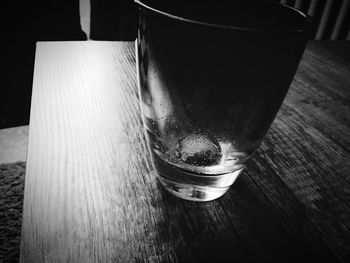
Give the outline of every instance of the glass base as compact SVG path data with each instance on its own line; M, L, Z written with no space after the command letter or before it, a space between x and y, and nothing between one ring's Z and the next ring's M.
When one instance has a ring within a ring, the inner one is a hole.
M201 202L210 201L218 198L222 196L230 187L217 187L199 186L187 184L172 182L163 178L157 177L166 190L172 194L180 198L187 200Z

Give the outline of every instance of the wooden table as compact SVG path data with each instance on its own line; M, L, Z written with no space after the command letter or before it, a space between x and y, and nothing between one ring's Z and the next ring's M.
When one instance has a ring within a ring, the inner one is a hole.
M206 203L189 202L169 195L158 183L147 152L140 114L136 81L134 42L38 42L37 47L29 135L21 250L21 262L209 262L328 262L344 262L350 259L350 86L350 44L345 42L310 42L305 53L291 88L278 115L261 147L234 185L222 198Z

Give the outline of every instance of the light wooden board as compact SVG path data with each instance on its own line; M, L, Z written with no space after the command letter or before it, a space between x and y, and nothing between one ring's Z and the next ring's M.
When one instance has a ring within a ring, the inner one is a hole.
M21 262L107 262L122 255L125 260L134 256L133 246L128 245L145 230L139 228L139 221L143 220L148 211L141 209L136 213L125 216L126 211L136 204L129 200L139 200L136 206L141 207L148 201L145 195L140 195L138 180L145 180L154 187L155 181L146 168L138 170L144 160L133 152L145 153L146 149L144 144L134 143L144 140L137 127L142 125L138 113L138 101L127 98L135 96L135 74L125 75L126 71L135 71L133 43L121 44L106 42L42 42L37 45L29 137L29 147L26 176L21 257ZM126 194L124 188L132 190ZM125 121L132 119L132 123Z

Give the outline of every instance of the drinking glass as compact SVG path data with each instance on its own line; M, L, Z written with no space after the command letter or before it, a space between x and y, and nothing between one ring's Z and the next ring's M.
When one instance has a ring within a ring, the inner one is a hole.
M234 5L226 1L209 2L159 1L136 0L139 13L139 22L137 44L137 66L141 108L148 146L158 178L167 191L181 198L196 201L209 201L222 196L230 187L245 167L247 161L256 150L267 132L276 115L292 81L310 35L310 20L308 16L293 8L276 3L239 1Z

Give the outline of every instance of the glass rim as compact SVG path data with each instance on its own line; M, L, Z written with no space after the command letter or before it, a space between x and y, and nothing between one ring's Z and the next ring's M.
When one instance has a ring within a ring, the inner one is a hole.
M297 13L303 17L306 21L305 27L298 29L292 30L294 29L286 29L288 30L280 29L272 29L266 28L250 27L227 25L216 23L205 22L203 21L187 18L182 17L178 15L171 14L168 12L163 11L157 8L153 7L148 4L144 4L142 0L134 0L135 3L147 10L149 10L161 15L177 20L194 24L210 27L225 29L237 30L242 31L267 32L289 32L300 33L309 31L311 28L311 17L303 12L293 7L280 3L269 3L276 5L284 7L282 8L287 8Z

